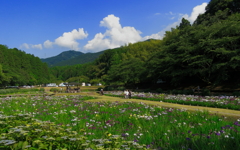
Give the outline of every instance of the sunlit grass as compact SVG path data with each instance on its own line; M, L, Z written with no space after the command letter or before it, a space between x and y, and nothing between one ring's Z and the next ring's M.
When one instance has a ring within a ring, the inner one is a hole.
M0 94L1 96L8 95L23 94L41 94L45 91L44 90L43 88L27 88L29 89L25 88L18 89L12 88L8 89L0 89Z
M240 120L234 122L224 121L226 117L220 117L215 115L211 115L207 112L197 112L191 113L182 109L164 108L151 106L143 103L125 102L122 103L118 102L109 103L111 102L85 102L82 96L77 95L75 96L46 97L18 98L17 99L9 98L1 99L1 110L5 115L18 114L28 114L40 120L54 122L57 126L65 129L70 128L78 133L80 133L89 140L99 139L105 137L106 135L119 135L123 140L137 142L141 144L145 144L148 148L177 149L228 149L234 147L236 150L240 148L237 143L240 139L239 134L239 130Z
M132 92L132 98L137 99L148 100L153 101L164 102L181 104L188 105L201 106L217 108L231 109L234 110L240 110L240 99L239 97L231 96L208 96L188 95L179 95L181 94L175 95L168 94L160 93L162 94L156 93L146 93ZM112 91L108 92L105 92L105 95L112 96L120 97L124 97L124 93L121 91Z

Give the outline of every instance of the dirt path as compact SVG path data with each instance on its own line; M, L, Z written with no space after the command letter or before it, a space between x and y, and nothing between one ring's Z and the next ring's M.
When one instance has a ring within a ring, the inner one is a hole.
M183 105L170 103L162 102L150 101L146 100L132 99L127 99L116 97L104 96L104 95L102 96L96 93L85 92L87 93L82 92L81 95L85 95L97 97L97 99L89 100L88 100L89 102L106 101L114 102L117 101L122 102L129 101L138 102L142 102L147 104L160 106L164 107L168 107L182 109L186 109L190 111L195 111L200 110L204 111L205 110L209 111L212 114L217 114L215 115L225 116L229 118L229 120L233 120L240 119L240 111L234 110L225 109L206 107L199 106Z

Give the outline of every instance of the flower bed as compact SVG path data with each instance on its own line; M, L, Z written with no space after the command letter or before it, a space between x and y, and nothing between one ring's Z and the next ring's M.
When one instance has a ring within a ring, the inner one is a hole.
M159 101L171 103L175 103L187 105L204 106L209 107L222 108L236 110L240 110L240 99L239 97L229 96L205 96L185 95L170 95L166 94L148 93L144 93L132 92L132 98L139 99L155 101ZM111 96L124 97L124 93L120 91L113 91L111 92L105 92L105 95Z
M240 137L239 133L240 119L233 122L225 121L225 117L211 115L207 112L199 112L191 113L181 109L164 108L151 106L144 103L123 102L125 103L116 102L112 103L108 102L84 102L84 97L75 96L73 97L31 97L30 99L24 98L10 98L0 99L1 110L0 121L0 149L66 149L70 150L75 149L111 149L115 148L120 149L209 149L240 149L239 141Z

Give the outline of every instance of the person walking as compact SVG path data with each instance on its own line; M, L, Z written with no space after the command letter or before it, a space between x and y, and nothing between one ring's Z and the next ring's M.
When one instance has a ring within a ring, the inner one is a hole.
M103 93L103 89L100 90L101 95L105 94Z
M129 98L128 97L128 93L129 94L128 90L126 90L124 91L125 99Z
M132 91L128 90L128 98L131 99L131 92Z

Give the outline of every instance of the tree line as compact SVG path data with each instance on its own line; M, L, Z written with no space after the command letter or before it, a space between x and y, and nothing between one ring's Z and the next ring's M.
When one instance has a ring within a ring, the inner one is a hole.
M136 85L150 83L155 84L159 78L173 86L177 86L185 84L198 85L209 85L214 86L227 84L240 85L240 81L239 77L240 73L240 4L239 0L211 0L206 8L206 12L198 16L195 22L192 24L187 20L183 18L180 24L169 31L165 31L165 37L161 40L149 40L141 42L127 44L118 48L105 50L94 62L69 66L60 66L52 67L48 70L46 64L40 63L38 58L28 54L24 54L18 50L12 48L6 56L7 61L5 62L0 53L0 75L2 83L14 83L23 84L22 81L33 84L46 82L49 81L58 83L63 82L78 82L103 83L106 85ZM12 58L12 56L22 56L22 59L16 58ZM1 44L1 49L9 50ZM47 73L42 72L47 71Z
M119 48L107 50L97 59L92 63L84 65L80 65L64 67L54 67L50 69L56 77L61 80L82 80L84 77L90 81L93 80L97 80L109 84L119 84L130 85L142 83L156 83L157 79L162 79L171 85L178 86L187 83L194 85L204 84L205 85L219 85L227 83L236 85L240 83L239 74L240 76L240 17L240 2L236 0L212 0L209 3L204 14L200 14L196 21L192 24L187 20L183 18L181 23L177 26L169 31L166 31L164 38L161 40L150 40L126 45Z
M0 45L0 87L3 87L9 85L19 86L26 85L34 85L43 84L47 83L51 81L51 79L55 78L50 72L48 67L46 63L41 62L40 58L33 56L35 55L28 54L16 48L10 49L6 46L4 45Z

